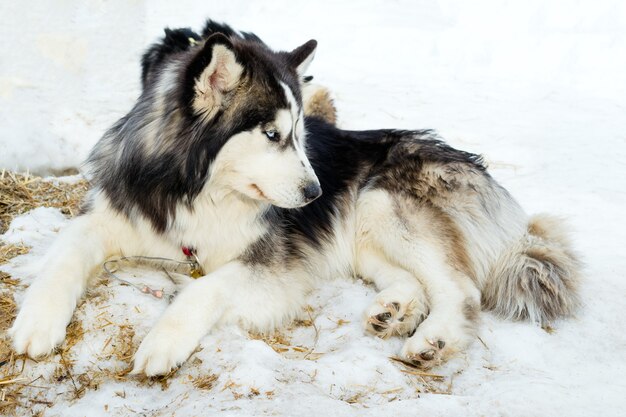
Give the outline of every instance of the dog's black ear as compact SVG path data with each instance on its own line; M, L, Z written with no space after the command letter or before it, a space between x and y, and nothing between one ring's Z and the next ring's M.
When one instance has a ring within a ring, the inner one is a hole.
M309 40L309 41L297 48L290 52L287 56L287 61L289 65L296 69L296 70L300 76L304 76L304 74L308 68L314 57L317 46L317 40Z
M223 107L225 95L237 87L241 78L244 68L237 58L236 52L230 40L220 32L210 36L189 65L185 77L185 97L195 113L210 119Z

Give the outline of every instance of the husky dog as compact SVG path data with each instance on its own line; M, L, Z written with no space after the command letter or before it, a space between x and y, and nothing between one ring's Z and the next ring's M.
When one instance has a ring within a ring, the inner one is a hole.
M253 331L267 332L294 319L302 309L307 293L325 278L357 273L381 290L365 313L367 330L384 338L393 334L408 336L400 355L427 369L466 347L473 337L480 305L504 317L544 323L573 312L577 304L578 262L558 221L548 216L528 217L507 191L490 176L479 156L453 149L428 130L406 131L391 130L343 131L322 120L303 115L302 79L317 47L314 39L290 52L275 52L256 39L216 32L196 41L195 47L174 48L144 74L144 90L133 108L102 137L88 159L92 185L84 212L63 230L45 258L46 267L30 287L10 332L16 351L36 357L50 353L64 338L67 325L94 269L110 256L141 255L185 259L181 248L193 248L206 274L184 287L142 342L134 358L134 373L163 374L185 361L212 327L233 322Z

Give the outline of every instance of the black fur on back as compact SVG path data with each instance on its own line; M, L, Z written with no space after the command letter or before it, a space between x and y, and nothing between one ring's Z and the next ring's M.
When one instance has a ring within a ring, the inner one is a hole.
M394 141L395 132L382 130L355 132L343 131L317 118L306 118L307 142L307 156L319 180L323 193L317 200L299 209L292 210L275 208L283 219L288 235L295 234L318 247L333 232L333 220L342 214L342 206L340 199L345 196L350 188L359 188L366 183L370 172L383 163Z
M320 119L307 116L305 125L307 133L307 155L318 178L323 192L322 196L300 209L287 209L272 207L264 216L271 225L271 235L286 237L281 241L290 255L287 259L297 259L304 255L301 251L303 242L318 248L332 237L334 220L340 218L354 201L350 193L357 193L364 188L411 189L411 181L418 181L420 170L424 163L436 163L452 167L459 164L482 173L485 169L480 156L457 150L437 139L435 133L430 130L405 131L401 130L389 130L349 131L340 129ZM248 253L248 260L261 264L273 261L276 242L270 244L272 236L266 236ZM397 176L399 172L407 173L403 177ZM278 227L283 233L276 232Z

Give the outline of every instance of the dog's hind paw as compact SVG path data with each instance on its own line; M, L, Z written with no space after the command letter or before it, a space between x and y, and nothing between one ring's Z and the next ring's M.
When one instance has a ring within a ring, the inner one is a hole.
M376 300L367 310L365 316L365 328L368 332L384 339L394 335L402 336L412 334L420 323L424 320L427 314L427 308L424 302L418 297L413 298L410 294L401 294L393 289L383 290L378 296Z
M449 352L445 351L446 343L443 339L425 339L422 341L417 341L408 339L402 351L402 357L416 366L423 369L429 369L442 363L447 357Z
M414 334L406 340L401 352L401 357L405 360L412 363L416 366L423 369L428 369L441 364L459 352L464 350L473 338L473 328L467 325L466 321L440 316L436 318L431 315L419 326Z
M392 302L387 304L374 303L368 310L366 314L366 319L365 326L367 331L379 337L385 339L393 335L403 335L408 334L414 330L417 325L415 320L401 311L402 307L400 303L396 302ZM422 318L418 321L424 320Z

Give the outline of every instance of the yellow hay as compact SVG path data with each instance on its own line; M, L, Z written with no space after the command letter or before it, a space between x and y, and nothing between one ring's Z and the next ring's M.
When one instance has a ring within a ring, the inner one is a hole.
M88 188L88 184L85 180L69 183L48 180L27 174L19 174L6 171L0 171L0 235L8 229L10 223L13 218L37 207L52 207L59 208L66 216L75 216L79 211L80 204Z

